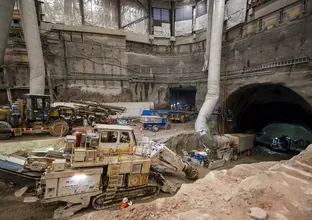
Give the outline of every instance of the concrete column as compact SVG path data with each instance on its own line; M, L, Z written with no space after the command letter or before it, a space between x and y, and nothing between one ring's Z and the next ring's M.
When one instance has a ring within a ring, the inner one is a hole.
M0 66L2 66L5 53L5 52L7 41L9 30L11 23L13 15L15 0L1 0L0 3Z
M171 2L171 9L170 11L171 15L170 22L171 32L171 36L175 36L175 6L174 8L175 4L174 2Z
M38 24L35 6L34 0L20 0L20 5L23 31L26 44L29 61L30 69L30 83L29 81L30 89L30 94L43 95L45 91L45 71L43 55L41 42Z

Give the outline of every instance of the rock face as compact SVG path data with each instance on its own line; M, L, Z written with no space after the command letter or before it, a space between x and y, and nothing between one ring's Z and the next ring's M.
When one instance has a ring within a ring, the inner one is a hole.
M307 149L300 154L287 161L275 162L264 162L260 163L239 165L229 170L213 171L208 174L203 178L192 184L184 184L176 195L172 197L158 199L149 203L133 205L133 210L127 209L121 211L102 211L89 213L72 219L78 220L91 219L96 220L109 219L124 220L126 216L129 220L178 219L234 220L235 219L243 220L258 219L266 219L266 213L269 220L285 219L290 220L312 220L312 144ZM252 212L249 214L250 208Z

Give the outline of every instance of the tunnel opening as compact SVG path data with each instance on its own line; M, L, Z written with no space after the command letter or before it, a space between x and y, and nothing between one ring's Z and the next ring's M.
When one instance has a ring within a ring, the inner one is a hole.
M231 94L226 101L226 109L231 111L232 115L231 126L231 132L236 133L255 133L255 145L260 145L272 150L275 152L282 152L290 155L297 154L292 151L299 152L306 148L311 141L312 115L311 105L294 91L280 84L266 83L264 84L252 84L242 87Z
M171 95L171 107L172 109L181 110L195 111L196 91L196 87L181 87L176 88L172 88L170 89Z

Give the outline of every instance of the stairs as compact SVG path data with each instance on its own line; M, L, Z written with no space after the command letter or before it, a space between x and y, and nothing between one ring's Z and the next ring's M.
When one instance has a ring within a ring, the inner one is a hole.
M109 178L108 183L106 190L107 193L106 194L105 200L112 200L115 196L118 189L120 176L119 177L120 171L120 163L114 163L110 164Z

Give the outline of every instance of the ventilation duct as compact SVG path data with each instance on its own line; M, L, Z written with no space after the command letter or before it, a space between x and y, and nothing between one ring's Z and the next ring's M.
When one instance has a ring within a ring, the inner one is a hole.
M195 125L196 134L197 133L202 144L207 148L211 150L216 150L223 142L223 137L219 136L213 136L210 131L208 125L208 121L214 110L219 98L220 86L220 77L221 55L222 37L224 16L225 0L214 0L213 12L212 29L211 33L208 26L207 31L207 39L209 39L211 34L210 50L209 55L209 66L208 71L207 94L204 102L199 112ZM208 18L212 17L208 15ZM209 14L209 7L208 12Z
M43 55L39 30L34 0L20 0L20 5L23 31L28 55L30 70L30 83L29 81L30 89L30 94L37 95L43 95L45 90L45 71Z
M208 70L209 56L210 51L211 35L212 24L213 12L213 5L214 1L212 0L207 0L207 9L208 19L207 26L206 43L206 49L204 57L204 63L202 71L206 71Z

